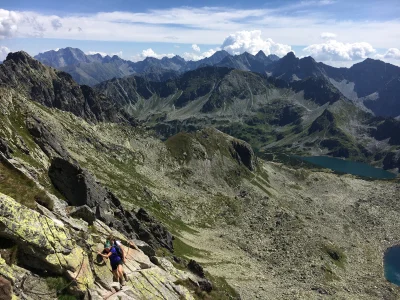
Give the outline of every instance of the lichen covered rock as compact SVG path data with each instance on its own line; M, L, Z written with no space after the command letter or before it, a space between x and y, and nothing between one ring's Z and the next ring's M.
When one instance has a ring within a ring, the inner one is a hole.
M38 267L52 272L61 274L64 269L75 270L83 259L82 250L79 250L80 247L74 244L68 231L64 226L43 215L18 203L10 197L0 193L0 237L8 238L16 242L20 246L21 258L26 264L34 268Z
M109 261L96 254L103 249L103 242L111 234L128 246L129 238L97 219L90 227L91 232L87 232L71 227L71 222L65 222L65 216L60 220L54 219L56 216L37 212L18 203L12 198L0 193L0 238L5 238L13 241L18 247L18 256L17 265L8 265L5 260L0 257L0 292L2 288L11 296L13 287L17 294L32 299L54 299L58 292L67 289L69 294L81 297L86 294L92 299L143 299L194 299L191 293L187 288L176 283L178 279L189 279L196 280L196 275L175 269L171 264L166 270L153 264L148 256L142 252L122 245L126 260L123 268L129 279L126 286L121 290L119 284L114 281ZM48 286L45 279L37 274L45 274L64 279L63 286Z

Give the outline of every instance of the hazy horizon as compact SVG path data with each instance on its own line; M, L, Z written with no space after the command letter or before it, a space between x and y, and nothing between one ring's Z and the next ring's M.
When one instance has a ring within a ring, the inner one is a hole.
M400 43L397 32L400 32L400 4L393 0L385 1L385 5L369 0L363 2L338 0L260 1L256 0L239 3L225 0L213 1L206 0L199 4L193 1L176 0L167 2L157 1L133 3L119 0L115 1L80 1L74 0L69 2L42 0L34 1L23 0L18 2L3 3L0 7L0 60L4 59L9 51L23 50L33 55L53 49L69 47L78 48L87 53L116 54L126 60L139 61L149 56L159 58L178 55L188 60L198 60L210 56L217 51L222 49L234 55L246 52L255 54L262 49L266 55L275 54L281 57L293 50L298 57L311 56L316 60L334 66L350 66L367 58L379 59L400 66Z

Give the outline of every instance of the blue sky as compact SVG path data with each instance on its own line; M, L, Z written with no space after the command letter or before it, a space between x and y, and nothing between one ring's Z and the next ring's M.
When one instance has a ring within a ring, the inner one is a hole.
M226 0L214 1L209 0L195 1L190 0L152 1L95 0L65 1L35 0L0 1L0 61L10 51L24 50L33 55L47 50L68 47L77 47L88 53L116 54L130 60L140 60L148 56L160 57L178 54L187 59L199 59L210 55L221 48L235 55L246 51L253 53L263 50L267 54L273 53L283 57L288 51L294 51L298 57L312 55L316 60L339 66L347 66L369 57L380 59L400 65L400 0L375 1L371 0L360 1L340 0L316 0L230 1Z

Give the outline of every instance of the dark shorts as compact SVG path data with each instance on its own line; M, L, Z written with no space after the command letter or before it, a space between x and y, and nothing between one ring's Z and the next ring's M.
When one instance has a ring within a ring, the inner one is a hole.
M123 261L121 260L115 263L116 264L111 263L111 266L113 271L117 270L118 266L123 264Z

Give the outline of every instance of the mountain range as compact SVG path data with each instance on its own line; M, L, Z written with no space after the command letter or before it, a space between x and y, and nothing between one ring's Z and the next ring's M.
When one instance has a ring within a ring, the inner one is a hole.
M187 72L180 77L163 82L152 82L140 77L133 76L107 81L93 87L97 92L105 95L124 109L125 113L144 122L166 138L181 131L193 131L210 126L216 127L222 131L249 142L256 150L261 152L278 151L289 151L293 153L319 155L324 154L364 161L383 166L387 169L399 168L399 144L397 140L397 128L400 122L392 118L377 118L372 114L345 97L331 82L322 77L308 77L304 79L290 82L256 73L227 68L210 66Z
M272 151L289 152L305 155L320 155L324 154L367 162L389 169L398 169L400 165L400 143L397 132L400 122L392 118L376 117L359 102L344 96L338 83L341 76L351 76L360 66L348 69L336 69L319 64L310 58L298 59L292 53L266 66L275 76L226 67L214 66L200 67L164 81L152 81L142 76L130 76L108 80L93 87L76 84L69 74L46 67L23 52L8 55L6 60L0 67L0 76L1 84L11 85L21 90L31 98L44 105L69 111L92 122L127 122L131 124L144 123L152 128L164 139L183 131L190 132L211 126L250 143L258 153L267 153ZM356 79L356 83L364 93L368 93L364 79ZM381 66L380 62L366 60L363 65ZM389 68L387 77L396 75L397 67ZM386 81L380 77L375 86ZM148 59L141 63L148 61L159 61L155 59ZM336 81L326 76L335 76ZM34 74L29 80L27 74ZM240 58L253 56L246 54ZM372 82L369 86L374 89Z
M400 101L398 101L400 76L400 68L378 60L368 59L349 68L336 68L317 62L311 57L298 58L291 52L282 58L272 55L266 56L261 50L255 55L247 53L233 56L223 50L217 52L210 57L197 61L186 61L177 55L171 58L166 57L159 59L150 57L138 62L124 60L115 55L102 57L100 54L88 55L76 48L66 48L56 51L52 50L35 56L36 59L47 65L69 73L77 83L92 86L113 78L120 78L131 75L141 76L150 81L156 81L160 82L177 77L188 71L207 66L225 67L264 74L289 82L293 82L310 77L323 77L339 90L342 95L364 109L373 113L377 116L394 117L400 116Z
M177 55L171 58L165 57L161 59L150 57L145 58L143 61L134 62L122 59L116 55L103 57L99 54L87 55L78 48L68 48L48 51L35 56L36 59L47 65L69 73L73 76L74 80L81 84L94 85L99 83L108 79L123 77L129 75L140 75L152 81L162 81L176 77L184 72L211 65L225 66L250 71L263 70L263 68L257 68L258 63L265 66L278 59L275 55L266 56L261 50L256 56L246 53L240 56L232 56L224 50L218 51L211 56L197 61L188 61Z

